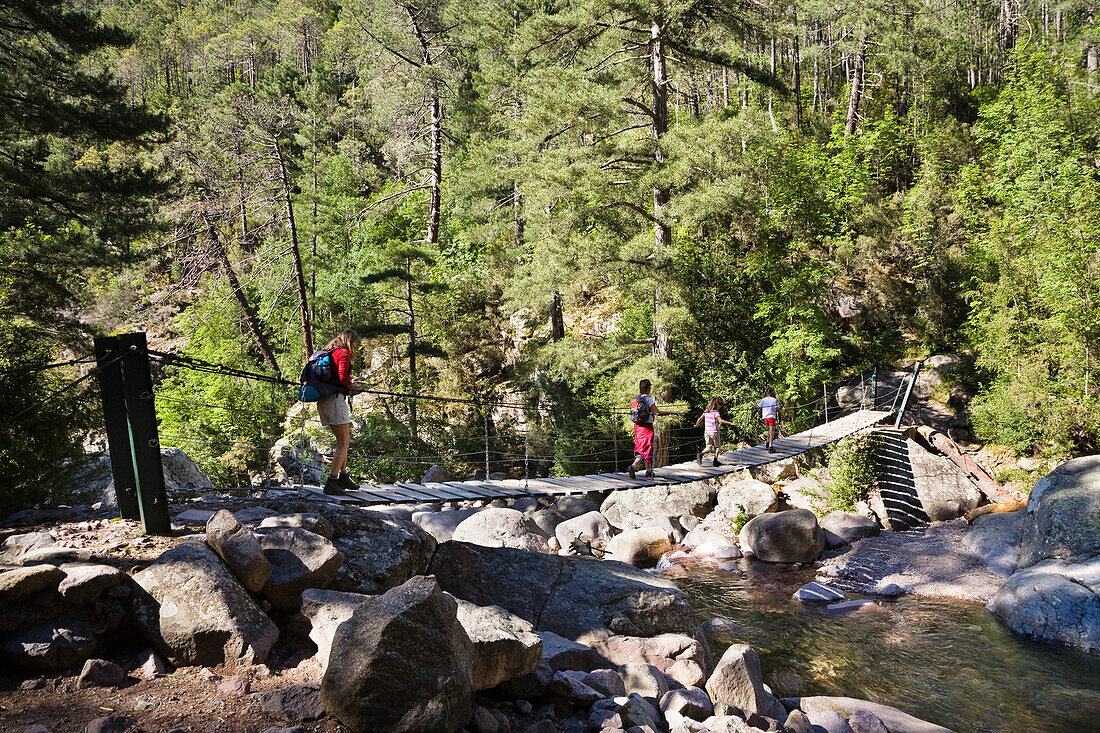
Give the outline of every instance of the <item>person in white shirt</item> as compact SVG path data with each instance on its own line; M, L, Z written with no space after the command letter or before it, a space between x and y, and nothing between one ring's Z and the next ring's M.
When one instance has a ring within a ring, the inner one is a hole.
M765 391L765 396L757 405L761 410L761 415L764 422L767 427L767 438L766 445L768 452L772 453L776 452L773 446L777 426L780 415L779 410L783 403L776 399L774 389L769 387Z

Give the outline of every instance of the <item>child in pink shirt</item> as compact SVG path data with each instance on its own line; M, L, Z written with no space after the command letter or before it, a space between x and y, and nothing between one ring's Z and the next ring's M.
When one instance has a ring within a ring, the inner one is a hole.
M719 461L720 443L720 424L734 425L734 423L721 418L719 411L720 399L714 396L709 402L706 409L696 421L695 427L699 427L700 423L704 423L705 447L702 456L714 451L713 466L721 465Z

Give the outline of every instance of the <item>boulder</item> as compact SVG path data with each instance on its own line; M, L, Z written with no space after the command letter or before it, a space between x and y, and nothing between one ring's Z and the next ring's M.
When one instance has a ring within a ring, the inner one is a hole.
M250 506L233 513L235 518L242 524L250 525L256 525L264 519L269 517L278 516L277 512L262 506Z
M684 686L702 686L711 662L708 646L699 639L685 634L666 633L651 637L612 636L602 641L594 642L593 648L599 655L612 664L645 663L655 667Z
M472 673L472 690L477 691L492 688L503 682L532 672L542 660L542 640L534 631L533 625L497 606L484 607L459 599L457 614L458 619L474 646L477 660Z
M316 513L293 513L289 514L272 516L264 518L259 524L259 528L301 528L330 539L333 537L334 531L328 520Z
M88 659L99 647L93 628L81 621L62 618L51 623L35 626L21 630L6 639L0 649L0 654L7 663L21 669L37 672L53 672L65 670Z
M681 542L686 533L679 522L678 517L662 517L648 521L639 529L658 528L662 530L673 544L677 544Z
M617 491L612 492L602 503L600 510L612 525L619 529L626 530L639 528L651 520L667 517L678 517L682 515L706 516L715 504L716 487L709 481L698 481L690 483L675 485L662 485Z
M134 613L138 627L157 649L179 666L201 665L234 667L262 663L278 635L278 629L264 614L216 554L202 542L186 542L165 552L133 578L142 591L134 595Z
M1024 569L1046 559L1075 561L1100 555L1100 454L1070 460L1060 465L1037 482L1029 497L1020 544L1019 566Z
M532 519L530 515L526 515L513 509L501 508L488 508L462 521L455 530L451 539L489 547L506 547L535 552L549 552L547 541L550 535L542 530Z
M576 642L549 631L538 631L537 634L542 641L541 661L554 671L569 670L582 670L586 671L592 668L596 657L593 648L589 645Z
M857 710L865 710L880 719L891 733L952 733L949 729L924 721L895 708L869 701L846 697L812 696L814 697L784 698L782 703L788 708L801 710L808 718L822 711L830 711L835 712L845 719L852 717Z
M704 721L713 714L713 704L706 692L698 687L688 687L684 689L676 689L667 691L659 701L659 707L671 729L686 719L697 721Z
M741 558L741 552L737 546L734 538L721 531L704 525L694 529L685 536L681 544L685 547L690 548L692 555L699 557L709 557L726 560Z
M265 556L259 541L250 529L242 524L233 514L225 510L220 510L210 517L206 525L206 542L221 558L238 579L250 592L258 593L268 581L272 572L271 564Z
M307 589L302 593L301 614L310 621L309 637L317 647L316 657L323 671L327 669L333 639L339 625L351 617L355 609L371 596L361 594L319 589Z
M624 531L611 539L606 548L606 560L617 560L638 567L652 567L661 556L673 548L667 532L659 527L642 527Z
M434 483L444 483L452 480L450 474L441 466L437 464L431 466L424 474L420 482L421 484Z
M1100 555L1082 563L1070 563L1056 559L1044 560L1028 568L1016 572L1000 587L988 605L989 610L1010 629L1019 634L1035 638L1061 642L1094 653L1100 653Z
M257 697L262 710L292 722L310 721L324 717L325 709L321 701L318 684L309 682L296 684L259 693Z
M65 574L61 569L52 565L44 564L33 566L10 569L0 572L0 601L13 601L24 598L40 591L57 589Z
M827 709L823 709L810 712L806 714L807 719L815 732L820 731L824 733L853 733L852 729L843 715L836 711Z
M587 706L603 698L603 694L587 685L582 681L587 673L579 671L556 671L548 686L549 692L575 705Z
M0 562L16 562L23 553L30 550L46 547L56 546L56 539L52 533L42 531L10 535L0 545Z
M733 644L725 652L706 683L705 689L715 704L726 704L739 708L747 713L756 713L773 719L782 720L786 718L786 711L778 699L765 689L761 675L758 655L753 647L743 644Z
M497 605L529 621L540 631L552 631L573 640L603 631L636 636L649 636L666 632L691 631L695 626L694 615L683 593L672 582L620 563L521 551L511 548L491 548L453 541L438 546L429 568L446 591L479 605Z
M773 484L779 481L798 478L800 468L794 458L787 458L755 466L751 466L748 470L751 478L769 484Z
M827 548L832 549L847 545L860 539L878 535L881 531L877 522L870 518L859 514L854 514L838 510L828 513L819 520L819 524L823 531Z
M662 718L656 707L637 694L603 699L593 704L588 721L590 727L597 729L613 726L616 718L618 718L618 730L629 730L633 728L649 733L662 730Z
M794 509L798 508L813 511L816 515L821 515L827 512L826 502L823 498L826 494L825 488L819 480L810 476L806 476L782 485L782 492L785 497L786 508Z
M424 573L437 544L432 534L413 523L371 511L359 511L352 521L345 521L332 542L345 558L329 587L335 590L368 594L378 594L403 583L413 577ZM441 512L438 514L456 514L459 512Z
M983 497L976 485L948 458L931 452L920 443L899 431L879 430L874 433L878 443L877 454L878 477L868 496L869 505L884 527L891 530L905 530L929 521L945 521L960 517L980 503Z
M776 493L770 485L758 480L750 478L725 482L717 495L717 504L727 518L732 520L738 513L742 513L751 518L774 511L778 508L778 499Z
M415 512L412 516L412 522L436 539L437 543L443 543L450 540L454 533L454 528L459 526L466 519L481 511L476 508L464 508L464 510L444 510L440 512Z
M511 508L524 513L529 513L538 510L540 506L538 499L532 496L528 496L524 497L521 497L512 501Z
M122 668L110 661L101 659L89 659L85 663L78 677L76 687L82 689L93 687L116 687L122 683L126 676Z
M598 511L591 511L573 518L565 520L558 524L555 529L555 535L562 548L571 548L576 539L596 549L604 549L612 538L614 531L605 517Z
M474 647L457 618L457 602L442 591L433 577L417 576L377 597L372 597L356 608L351 617L338 627L332 646L329 666L322 681L321 697L326 711L354 731L456 731L467 723L472 715L471 671L474 666Z
M562 522L566 520L565 516L553 509L549 508L534 510L528 515L538 528L549 537L555 536L557 526Z
M212 486L211 480L183 450L175 447L161 447L161 463L163 471L165 490L170 493L208 488ZM82 471L76 479L79 489L95 491L105 506L113 508L117 506L116 490L113 479L110 455L105 455L99 458L95 466Z
M759 560L784 563L811 562L816 559L825 546L824 534L818 524L816 516L808 510L797 509L757 516L745 524L740 533L741 550L749 549Z
M559 514L566 520L573 519L592 512L598 512L600 508L599 504L589 496L585 495L575 495L573 496L564 496L556 500L549 508Z
M622 677L627 694L637 693L654 705L669 691L668 681L664 674L655 666L641 662L630 662L619 667L618 671Z
M962 541L963 547L982 559L988 569L998 575L1007 577L1014 572L1019 561L1020 551L1019 545L1027 515L1026 511L992 513L978 517L967 529Z
M853 712L848 721L848 723L854 733L889 733L882 720L872 712L864 709L860 709Z
M600 692L603 697L626 696L625 684L622 676L616 669L598 669L586 674L582 679L586 685Z
M810 582L799 588L793 595L794 599L799 601L813 603L828 603L840 600L845 597L843 592L831 586L817 582Z
M129 582L129 576L115 567L95 564L66 564L61 567L64 576L58 587L58 591L65 601L78 606L91 604L99 600L112 588Z
M300 606L303 591L309 588L325 588L334 577L344 560L344 556L330 541L319 535L300 528L275 528L256 531L264 554L271 566L271 575L262 588L262 594L276 610L292 610Z

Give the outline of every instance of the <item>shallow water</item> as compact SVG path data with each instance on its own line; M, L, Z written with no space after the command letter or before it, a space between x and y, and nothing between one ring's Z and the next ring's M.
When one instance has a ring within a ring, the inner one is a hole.
M701 621L716 615L730 618L740 627L734 635L710 637L716 660L730 643L749 643L760 654L765 681L781 696L828 695L862 698L897 707L918 717L959 731L1038 732L1100 731L1100 658L1023 639L1006 630L981 605L904 597L896 601L885 601L848 615L832 615L822 607L796 603L790 596L801 584L814 579L814 572L741 560L742 576L701 564L692 566L686 575L671 578L686 592Z

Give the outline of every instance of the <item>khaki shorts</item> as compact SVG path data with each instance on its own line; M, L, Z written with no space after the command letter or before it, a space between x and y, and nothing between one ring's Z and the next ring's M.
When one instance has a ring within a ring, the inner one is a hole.
M717 452L720 448L720 433L716 432L705 432L705 445L704 452L708 453L712 451Z
M347 402L346 396L342 394L337 394L328 398L321 400L316 403L321 424L325 426L348 424L351 422L350 411Z

